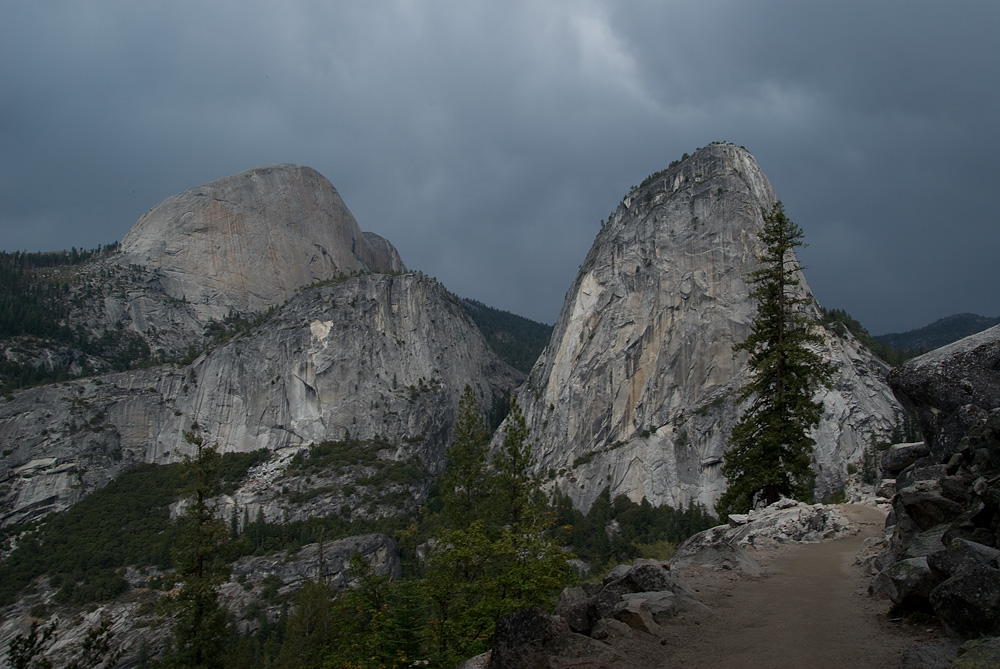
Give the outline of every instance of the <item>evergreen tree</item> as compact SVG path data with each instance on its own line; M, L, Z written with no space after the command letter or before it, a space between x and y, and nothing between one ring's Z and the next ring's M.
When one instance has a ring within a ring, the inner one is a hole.
M467 384L460 399L454 430L454 441L446 453L446 470L442 476L440 483L445 521L453 529L466 527L474 519L482 515L490 501L489 480L487 469L487 451L490 436L485 428L479 403L471 387Z
M495 620L502 615L531 606L546 606L568 578L567 556L549 534L555 517L549 512L538 475L534 473L534 458L524 417L514 400L504 430L503 444L494 457L493 466L476 485L489 494L488 501L468 524L443 533L438 544L443 547L430 556L424 587L432 609L429 625L435 657L444 664L453 663L486 650L493 633ZM446 497L455 493L446 489L441 493Z
M389 616L385 622L381 642L384 651L395 663L389 666L416 666L414 662L421 657L425 644L425 629L427 617L426 600L419 581L408 579L397 582L388 592L388 606Z
M220 456L214 447L204 445L202 439L192 433L185 433L185 439L196 447L195 457L185 459L193 477L188 496L188 506L179 521L183 531L175 562L178 575L185 583L167 609L175 614L173 649L164 659L163 665L167 667L203 668L207 669L222 668L224 661L224 642L226 638L226 614L218 599L217 587L225 580L226 574L222 561L229 532L225 523L215 518L215 509L210 500L218 493Z
M317 668L323 665L326 646L331 646L337 640L338 624L334 608L336 593L334 587L321 575L316 578L307 580L296 595L293 608L287 619L284 639L277 660L278 666L296 669Z
M803 245L801 228L786 217L780 201L765 218L760 238L764 251L758 258L762 266L750 275L757 312L746 340L734 347L734 352L748 352L749 381L739 390L738 401L749 401L749 406L733 429L722 469L729 485L716 507L721 519L730 513L746 512L756 504L770 504L784 496L802 499L810 498L815 476L810 466L814 441L808 434L822 416L822 404L814 400L816 390L829 384L833 369L811 346L822 342L803 309L811 299L795 295L801 267L794 258L793 249Z
M477 520L464 529L445 532L439 539L444 548L431 554L424 581L424 590L432 609L428 624L434 655L446 663L456 664L460 660L485 651L486 643L491 636L496 615L492 562L493 548L482 520Z
M548 511L546 500L541 490L541 478L534 470L534 457L524 416L517 402L514 398L503 431L503 444L494 457L493 493L491 508L494 522L501 527L535 526L539 522L551 522L551 519L543 519L542 515Z
M383 642L386 623L389 616L388 599L390 584L388 576L376 574L373 568L359 553L355 553L349 562L348 577L357 585L337 595L334 604L333 618L337 625L338 642L327 649L323 666L365 669L372 669L395 666L391 656L393 651Z

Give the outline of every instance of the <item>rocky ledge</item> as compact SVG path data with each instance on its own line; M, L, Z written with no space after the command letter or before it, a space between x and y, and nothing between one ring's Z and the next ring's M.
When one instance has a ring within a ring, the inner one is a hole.
M895 491L886 530L889 545L874 561L879 572L873 579L870 591L886 593L901 609L925 611L938 617L949 634L959 639L1000 636L1000 458L1000 325L907 362L890 375L889 381L898 398L917 415L924 438L924 443L897 445L883 455L882 469Z

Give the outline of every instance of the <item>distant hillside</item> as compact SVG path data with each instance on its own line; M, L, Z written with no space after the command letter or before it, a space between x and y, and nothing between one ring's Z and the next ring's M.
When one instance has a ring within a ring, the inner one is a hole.
M489 345L499 357L516 369L526 374L530 372L532 367L547 344L552 332L552 326L530 320L512 313L494 308L472 299L461 298L461 304L483 334Z
M875 336L875 340L893 349L914 355L935 349L984 330L1000 323L1000 317L987 317L969 313L962 313L943 318L927 326L902 333L892 333Z
M150 347L140 334L115 327L85 328L86 319L79 318L81 305L96 302L118 287L121 291L133 269L110 266L95 272L92 267L118 250L118 242L93 249L50 252L0 252L0 395L17 389L110 371L122 371L149 364L154 360Z
M891 365L898 366L907 359L906 353L886 345L875 338L853 317L846 311L839 309L828 309L820 306L822 314L821 324L829 330L840 336L844 335L844 330L848 331L870 351Z

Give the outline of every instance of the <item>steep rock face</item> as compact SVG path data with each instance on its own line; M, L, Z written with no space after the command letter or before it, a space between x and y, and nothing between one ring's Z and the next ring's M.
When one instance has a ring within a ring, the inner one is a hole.
M681 506L697 501L711 507L726 486L719 468L730 430L738 416L734 394L745 378L746 354L734 357L731 347L745 338L756 307L749 297L748 274L757 268L758 233L776 198L767 180L748 151L730 144L713 144L628 194L601 230L568 295L549 344L518 397L534 439L539 466L580 507L587 508L605 487L638 501L645 496L651 503ZM863 446L888 434L900 408L882 378L889 369L850 338L824 333L824 352L838 368L834 387L823 395L826 411L816 434L819 497L843 484L845 463L860 457ZM802 293L809 294L804 279L800 276Z
M439 472L461 391L470 383L485 405L518 385L523 377L497 358L456 299L432 279L419 274L364 275L303 291L247 335L239 336L183 368L170 365L25 390L0 405L0 525L26 521L65 508L135 462L173 463L192 450L182 434L194 425L208 443L217 443L222 451L275 450L329 440L382 438L388 442L384 456L398 461L418 458L428 472ZM252 503L266 505L278 492L265 490L240 499L241 509ZM281 517L278 506L265 506L269 516Z
M200 186L169 198L143 215L124 238L118 263L156 268L159 284L166 296L193 304L201 319L222 319L232 311L239 313L262 311L291 297L299 287L354 271L400 271L404 268L398 255L386 239L363 234L335 188L314 169L296 165L267 165Z
M872 581L871 590L885 592L897 604L934 611L949 634L959 637L998 636L1000 628L1000 427L1000 325L913 359L893 371L888 380L901 400L917 414L925 443L896 445L882 456L882 474L894 477L893 511L886 523L887 546L875 560L880 571Z

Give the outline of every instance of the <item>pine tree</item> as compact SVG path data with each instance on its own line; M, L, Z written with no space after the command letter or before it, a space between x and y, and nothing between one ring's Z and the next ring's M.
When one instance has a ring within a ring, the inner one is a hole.
M336 642L339 625L334 608L336 589L321 575L316 578L307 580L296 594L292 611L287 618L283 642L277 660L278 666L294 669L310 669L323 666L325 649Z
M794 249L803 245L801 228L786 217L780 201L765 218L760 240L764 250L758 258L762 266L750 275L751 295L757 302L757 312L746 340L734 347L734 352L747 351L750 378L738 393L738 400L750 404L732 431L722 470L729 486L715 507L721 518L730 513L744 512L758 504L770 504L784 496L800 499L810 498L815 476L810 464L814 443L808 432L819 423L824 406L813 398L818 388L828 386L833 369L812 347L822 341L803 310L812 300L796 294L801 267L794 258Z
M388 593L388 607L389 615L386 619L380 641L386 655L398 666L416 666L415 661L420 659L425 645L425 628L427 621L427 603L420 582L412 579L407 579L395 583Z
M226 571L221 563L229 532L225 522L216 519L211 499L218 493L220 456L214 447L204 445L201 438L191 433L185 433L186 440L196 447L195 457L186 459L193 478L188 494L188 506L179 521L183 529L182 540L175 562L178 574L185 583L168 609L175 613L173 652L164 659L163 667L222 668L224 659L224 642L226 635L226 611L219 603L217 588L226 577Z
M455 664L458 660L485 651L498 617L526 607L547 605L568 579L567 557L551 537L550 532L554 518L549 512L538 475L534 473L534 458L525 419L516 401L512 401L504 432L503 444L493 458L493 466L476 486L489 493L488 504L479 505L477 515L466 525L443 533L438 544L444 547L430 556L424 587L432 609L429 625L436 657L444 664Z
M492 516L497 525L506 527L527 526L533 527L542 520L541 516L547 509L546 499L541 491L541 478L534 471L534 453L528 438L530 433L518 402L514 399L503 430L503 444L494 457L494 469Z
M454 430L454 441L446 453L446 470L441 478L440 485L445 521L453 529L464 528L474 519L481 516L490 501L489 480L487 469L487 453L489 436L484 425L479 403L471 387L467 384L460 398Z

